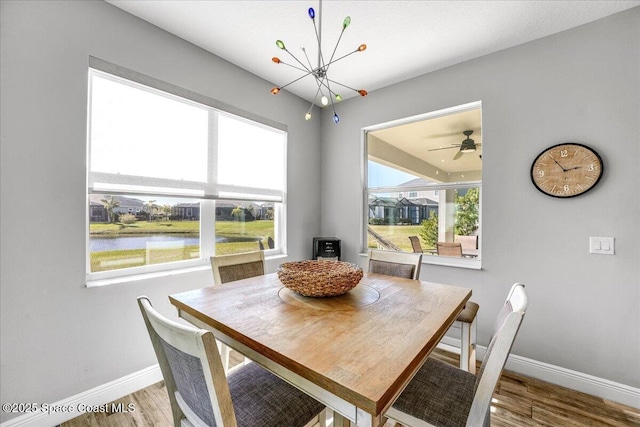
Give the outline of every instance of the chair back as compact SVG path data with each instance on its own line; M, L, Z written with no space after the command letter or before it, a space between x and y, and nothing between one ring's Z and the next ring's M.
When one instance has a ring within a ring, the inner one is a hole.
M275 245L274 239L273 239L270 235L267 240L268 245L269 249L274 249Z
M476 235L473 235L469 236L458 236L456 237L456 241L460 243L462 247L463 252L468 251L473 251L478 249L478 236Z
M254 251L245 253L216 256L211 257L211 262L214 279L214 284L218 285L229 282L262 275L265 274L264 259L264 251Z
M488 419L491 401L494 392L507 360L528 306L528 298L523 284L517 283L512 286L506 301L499 314L483 361L476 378L475 391L474 397L467 422L467 426L476 426L483 425L484 421Z
M419 278L422 257L422 253L413 253L396 251L378 250L370 250L368 254L368 271L372 273L384 274L386 275L411 279L418 280Z
M418 236L409 236L409 239L411 243L412 247L414 253L423 253L423 249L419 240Z
M214 420L218 427L238 427L228 384L213 334L208 331L182 325L164 317L154 309L146 296L140 296L137 300L155 351L163 375L170 400L174 419L174 425L179 426L183 424L185 419L195 426L213 425Z
M454 243L450 242L437 242L437 254L443 256L458 257L462 257L462 248L461 243L457 242Z

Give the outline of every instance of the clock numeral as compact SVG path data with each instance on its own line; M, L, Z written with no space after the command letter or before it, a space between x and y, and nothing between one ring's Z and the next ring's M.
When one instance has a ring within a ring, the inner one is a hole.
M538 174L540 178L544 177L545 173L543 170L540 170L539 169Z
M587 170L590 171L594 171L595 169L594 165L592 164L590 164L587 166Z
M570 188L569 185L565 184L563 187L563 188L565 192L569 192Z
M561 149L560 155L561 153L561 157L568 157L568 150L566 149L562 150Z

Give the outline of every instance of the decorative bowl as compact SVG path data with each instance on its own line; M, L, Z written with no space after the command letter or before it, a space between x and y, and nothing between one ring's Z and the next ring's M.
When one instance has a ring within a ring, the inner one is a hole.
M328 260L305 260L307 261L287 262L280 265L277 272L279 279L285 287L304 296L313 297L328 297L341 295L352 289L359 283L363 276L363 270L359 266L347 262Z

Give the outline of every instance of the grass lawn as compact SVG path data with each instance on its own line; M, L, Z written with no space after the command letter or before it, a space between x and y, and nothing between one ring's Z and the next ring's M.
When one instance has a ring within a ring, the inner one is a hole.
M151 222L143 221L139 221L132 224L115 223L111 224L101 223L90 223L90 235L121 235L148 234L199 233L200 225L199 221L155 221ZM216 235L228 237L250 236L255 237L261 236L266 239L269 236L274 237L274 224L273 220L261 220L257 221L246 222L232 221L216 221Z
M412 247L408 236L420 236L421 225L369 225L373 230L384 238L397 246L404 251L413 252ZM377 242L368 234L368 248L377 248ZM421 241L423 249L429 249L425 243Z

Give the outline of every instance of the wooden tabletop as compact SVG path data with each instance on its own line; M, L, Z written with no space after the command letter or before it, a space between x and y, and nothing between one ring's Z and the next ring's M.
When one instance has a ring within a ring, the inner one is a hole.
M182 317L193 319L225 335L372 415L377 416L390 405L454 321L471 295L470 289L366 273L358 286L343 296L328 298L314 298L304 297L284 288L275 273L216 286L186 292L170 296L170 302L178 308Z

